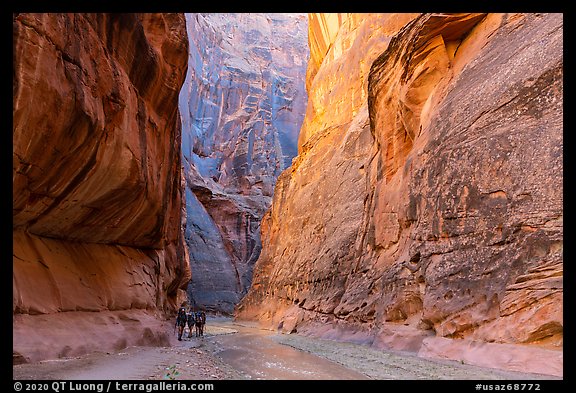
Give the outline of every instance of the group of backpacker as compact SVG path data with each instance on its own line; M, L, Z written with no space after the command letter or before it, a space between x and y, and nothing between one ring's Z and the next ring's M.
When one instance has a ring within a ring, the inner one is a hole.
M192 338L192 330L195 326L195 333L196 337L203 337L204 333L204 326L206 322L206 313L202 310L194 311L191 307L187 312L184 306L181 306L178 311L175 327L179 328L178 329L178 340L181 341L186 325L188 325L189 332L188 334L188 338Z

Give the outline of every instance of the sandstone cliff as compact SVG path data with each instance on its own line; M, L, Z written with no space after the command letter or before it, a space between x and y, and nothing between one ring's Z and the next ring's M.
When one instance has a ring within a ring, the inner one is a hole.
M327 15L310 15L309 40L311 55L308 71L308 108L299 139L299 154L293 165L278 178L271 210L262 222L263 251L255 267L252 287L237 309L237 317L257 319L270 328L366 343L381 348L415 351L420 355L456 359L475 364L557 375L562 375L563 217L562 173L563 21L562 14L521 14Z
M250 285L253 265L260 254L260 220L269 207L277 176L290 164L297 151L298 132L303 120L307 99L304 84L308 54L306 38L306 14L186 14L190 47L188 75L180 96L180 110L182 114L182 151L186 178L187 222L186 241L190 248L190 259L193 275L189 288L190 297L196 305L212 310L230 313Z
M167 342L158 316L173 309L179 287L184 289L190 277L181 223L183 196L181 190L181 142L178 95L186 73L188 48L184 15L174 14L15 14L13 21L14 66L13 71L13 273L14 353L22 360L36 360L141 344Z

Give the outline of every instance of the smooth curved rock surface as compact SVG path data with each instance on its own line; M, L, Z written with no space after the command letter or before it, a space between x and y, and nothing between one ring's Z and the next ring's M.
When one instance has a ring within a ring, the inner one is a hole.
M180 96L183 127L182 148L187 186L187 203L188 217L186 239L190 249L191 264L194 274L188 290L191 299L197 306L229 314L250 285L253 265L260 254L260 220L270 205L276 178L291 162L297 151L298 134L304 115L307 98L304 83L308 53L306 38L306 14L187 14L190 50L188 75Z
M497 367L562 375L563 309L563 207L562 182L563 18L561 14L404 14L369 16L340 18L340 28L318 26L323 16L311 16L310 35L311 46L312 80L307 80L309 104L293 166L279 177L271 210L262 223L263 250L254 270L253 286L236 309L237 318L257 319L264 325L284 331L354 340L382 348L421 351L423 356L444 357ZM486 349L464 358L462 347L481 347ZM502 357L486 357L487 349L502 351ZM507 360L521 353L524 360L521 365Z
M13 25L14 61L13 86L13 274L14 350L20 358L37 360L58 353L58 347L72 346L69 352L77 354L90 348L73 347L80 342L66 343L66 338L55 330L45 329L42 337L52 343L49 351L32 350L25 339L36 320L57 325L71 312L86 312L87 324L94 320L102 336L115 329L115 322L99 316L100 312L125 310L127 314L144 311L151 317L163 318L172 312L179 289L184 288L191 278L181 221L183 198L181 190L181 131L177 97L186 73L188 48L184 16L179 14L14 14ZM94 345L101 349L112 348L117 344L104 340Z

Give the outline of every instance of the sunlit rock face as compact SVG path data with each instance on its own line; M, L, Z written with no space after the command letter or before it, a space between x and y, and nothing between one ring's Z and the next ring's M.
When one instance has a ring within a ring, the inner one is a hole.
M182 228L181 123L178 110L178 95L186 74L188 46L184 15L178 14L15 14L13 18L14 67L13 80L13 276L14 352L20 360L35 360L81 354L92 350L119 349L128 345L166 342L165 329L158 321L174 309L179 288L186 287L190 274ZM84 335L70 330L75 326L84 326Z
M378 347L413 351L422 356L456 359L489 367L562 375L563 223L562 175L563 141L563 69L562 38L563 18L561 14L321 15L310 15L310 61L307 81L309 100L295 163L279 177L271 210L262 223L263 250L255 267L252 287L237 309L237 317L261 320L264 325L282 330L362 342Z
M276 178L290 164L297 151L297 137L304 115L307 98L304 85L308 55L306 14L187 14L190 51L188 75L180 96L180 105L183 123L182 148L187 186L186 190L188 217L186 240L190 248L190 258L193 276L189 289L190 297L196 305L212 310L230 313L250 285L253 265L260 254L260 220L270 205Z

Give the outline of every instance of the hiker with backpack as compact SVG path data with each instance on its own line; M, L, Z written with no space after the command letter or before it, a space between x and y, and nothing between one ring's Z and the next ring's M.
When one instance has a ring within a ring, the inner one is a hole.
M183 332L187 322L187 317L185 307L181 306L178 311L177 317L176 319L176 323L175 327L179 328L178 329L178 340L181 341L182 339Z
M187 316L187 322L189 330L188 337L189 338L193 337L192 336L192 330L195 324L195 314L192 308L191 308L188 313Z
M204 330L204 326L206 322L206 315L204 311L200 310L200 311L196 312L195 318L196 332L196 337L201 336L199 337L203 337Z

